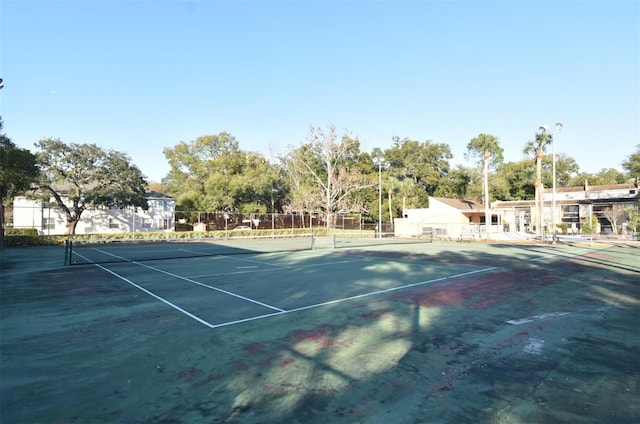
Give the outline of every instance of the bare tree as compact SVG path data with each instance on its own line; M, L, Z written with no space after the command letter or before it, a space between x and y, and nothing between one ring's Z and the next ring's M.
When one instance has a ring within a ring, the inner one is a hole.
M624 221L627 217L627 212L624 208L615 206L617 205L613 205L603 210L602 211L602 216L610 223L612 227L612 231L614 234L618 234L618 223Z
M328 228L331 224L335 213L339 211L349 211L358 205L353 201L355 192L374 185L361 172L358 166L358 159L361 154L359 148L359 141L346 135L338 137L335 126L330 124L327 129L311 126L308 135L306 144L291 150L282 160L292 182L291 204L301 208L308 207L316 207L323 210L327 217L326 224Z

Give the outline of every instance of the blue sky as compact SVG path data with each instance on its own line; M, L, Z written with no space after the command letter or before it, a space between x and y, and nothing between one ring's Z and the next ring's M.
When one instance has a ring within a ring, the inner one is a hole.
M162 149L202 136L227 131L237 138L243 150L257 151L269 157L304 142L310 125L325 127L330 123L360 139L363 151L390 147L394 136L450 145L454 164L465 164L466 143L482 132L498 137L508 162L523 159L522 150L541 124L564 123L564 131L557 138L555 151L575 158L583 172L597 172L604 168L622 169L620 163L635 151L640 139L640 2L634 1L281 1L1 1L0 75L6 85L0 92L0 110L6 135L17 145L34 150L34 143L47 136L75 143L90 143L125 152L150 180L159 181L169 170Z

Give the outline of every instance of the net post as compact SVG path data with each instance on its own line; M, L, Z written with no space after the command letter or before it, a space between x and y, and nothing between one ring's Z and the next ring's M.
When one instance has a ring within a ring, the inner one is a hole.
M314 251L315 249L315 245L316 241L315 234L312 233L311 236L311 250Z
M336 247L336 235L334 232L332 235L332 246L334 250Z
M71 265L71 242L69 239L65 239L65 254L64 265L67 266Z

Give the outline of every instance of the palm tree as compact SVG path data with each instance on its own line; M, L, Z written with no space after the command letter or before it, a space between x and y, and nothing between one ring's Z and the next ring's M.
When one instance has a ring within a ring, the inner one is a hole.
M388 196L388 202L389 218L390 222L393 222L393 211L392 198L395 194L403 191L403 187L406 187L407 182L413 186L413 181L405 179L400 179L395 176L387 176L384 180L383 186L386 187Z
M503 162L503 149L500 147L498 138L494 136L486 134L480 134L470 141L467 146L467 154L464 155L468 158L475 158L482 162L483 168L483 180L484 184L483 193L485 209L486 240L490 240L491 224L491 216L489 210L490 198L489 200L488 171L490 166L495 166Z
M407 208L407 198L412 196L413 190L415 189L415 185L414 181L410 178L405 178L400 180L398 189L400 194L402 195L402 217L404 217L404 212Z
M542 173L542 159L544 155L546 147L552 143L552 135L537 133L534 141L530 141L525 145L524 152L526 154L535 154L536 166L535 199L536 210L538 211L537 222L536 221L537 232L540 236L541 240L544 234L543 229L543 218L544 204L542 196L543 192Z

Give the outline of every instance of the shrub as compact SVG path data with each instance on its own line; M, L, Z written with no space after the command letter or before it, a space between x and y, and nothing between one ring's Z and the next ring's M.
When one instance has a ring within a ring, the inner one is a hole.
M33 228L6 228L5 231L5 236L37 236L39 235L37 229Z

